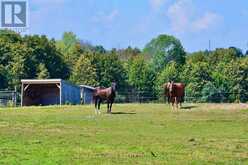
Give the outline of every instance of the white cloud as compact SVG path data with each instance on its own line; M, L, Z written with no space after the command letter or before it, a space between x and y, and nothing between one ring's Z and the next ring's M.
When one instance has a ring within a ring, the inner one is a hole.
M150 0L150 4L152 8L152 9L156 10L160 9L160 7L167 1L165 0Z
M170 21L171 30L177 33L192 32L206 30L215 25L218 23L221 17L217 14L213 12L207 11L202 14L202 10L197 12L192 0L178 0L170 6L169 7L167 11L167 15Z
M110 23L114 21L118 16L119 15L119 11L116 9L113 10L109 13L100 12L94 16L93 15L92 21L95 23L105 23L103 24L107 23Z
M188 26L190 23L190 19L192 11L192 5L190 0L179 0L173 4L168 8L167 15L171 23L171 27L173 31L178 32L182 32L186 30L187 30Z
M192 26L193 30L200 30L198 31L207 29L212 26L213 26L220 20L220 16L215 13L211 12L206 12L202 17L192 23Z

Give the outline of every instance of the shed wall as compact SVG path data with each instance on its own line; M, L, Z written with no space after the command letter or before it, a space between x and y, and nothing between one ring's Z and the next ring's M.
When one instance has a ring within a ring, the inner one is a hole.
M62 81L61 86L61 104L80 104L81 101L80 96L80 88L78 87L65 82L66 81Z
M82 88L82 92L81 90L82 94L83 103L86 104L92 104L93 102L93 90L86 88Z

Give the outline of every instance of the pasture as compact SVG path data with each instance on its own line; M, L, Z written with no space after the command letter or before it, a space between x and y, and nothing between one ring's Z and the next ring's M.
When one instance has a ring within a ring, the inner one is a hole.
M122 105L118 104L113 106L114 115L106 115L106 104L102 108L104 113L99 116L95 116L93 106L74 106L52 107L40 107L5 109L0 109L0 164L111 164L248 164L248 108L246 105L230 104L201 104L187 105L186 108L177 112L172 112L168 105L158 104L126 104Z

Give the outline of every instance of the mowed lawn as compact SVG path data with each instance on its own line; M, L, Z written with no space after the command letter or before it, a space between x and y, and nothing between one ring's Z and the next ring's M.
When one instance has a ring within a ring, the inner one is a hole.
M39 107L11 109L0 109L0 165L5 164L9 165L16 164L28 164L32 165L41 164L134 164L242 164L248 164L248 106L235 104L203 104L187 105L184 109L177 112L172 112L169 106L161 104L125 104L123 105L114 105L113 110L114 114L110 115L106 115L106 104L103 108L103 114L99 116L94 115L93 106Z

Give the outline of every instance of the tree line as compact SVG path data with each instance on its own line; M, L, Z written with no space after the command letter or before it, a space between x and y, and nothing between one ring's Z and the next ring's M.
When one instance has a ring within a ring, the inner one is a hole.
M100 86L105 87L110 86L111 82L116 82L118 86L119 97L125 98L126 95L137 92L143 96L155 100L163 99L163 92L162 85L169 81L182 82L186 84L186 94L195 101L208 102L244 102L248 101L248 52L244 53L239 49L234 47L226 48L220 48L213 51L200 51L192 53L186 53L180 41L174 37L169 35L160 35L149 42L143 50L136 48L129 47L125 49L117 49L107 50L102 46L95 46L87 42L80 40L76 35L71 32L65 32L61 40L48 39L46 36L32 35L21 36L21 35L9 30L0 30L0 90L11 89L20 86L20 79L36 79L59 78L64 79L78 85Z

